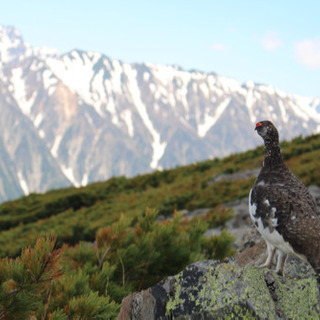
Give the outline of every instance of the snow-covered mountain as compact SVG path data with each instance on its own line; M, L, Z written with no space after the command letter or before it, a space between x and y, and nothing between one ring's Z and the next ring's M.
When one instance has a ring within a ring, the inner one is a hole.
M131 176L157 169L172 167L245 150L262 143L253 132L255 121L263 119L271 119L276 123L283 139L289 139L300 134L304 135L320 131L320 99L300 97L283 93L270 86L255 84L251 82L241 84L234 80L211 73L183 70L176 66L124 63L99 53L76 50L63 54L48 48L33 48L23 40L19 32L11 27L0 27L0 200L12 199L21 195L69 185L81 186L91 182L119 175Z

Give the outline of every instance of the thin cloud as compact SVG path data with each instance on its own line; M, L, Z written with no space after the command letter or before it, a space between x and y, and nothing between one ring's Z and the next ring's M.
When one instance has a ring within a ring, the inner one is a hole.
M215 51L228 51L230 48L228 46L221 43L216 43L211 45L211 49Z
M271 52L275 52L279 47L283 46L283 44L282 40L278 37L278 33L274 31L270 31L266 33L261 40L261 43L264 49Z
M319 38L309 39L305 39L294 44L294 51L295 57L297 61L309 68L314 70L316 69L320 69L320 38L318 37Z

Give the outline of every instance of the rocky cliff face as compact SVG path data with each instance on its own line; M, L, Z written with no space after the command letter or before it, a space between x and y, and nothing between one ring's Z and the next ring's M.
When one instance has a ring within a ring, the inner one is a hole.
M269 86L250 83L240 84L234 80L211 73L183 70L179 67L147 64L130 64L109 58L103 54L76 50L63 54L45 48L37 49L24 42L18 31L13 28L0 27L0 120L1 124L0 147L0 173L3 181L0 187L0 201L31 192L37 192L68 185L78 186L118 175L131 176L157 169L172 167L244 150L254 147L261 142L252 132L256 120L271 119L276 123L283 139L318 132L320 127L320 99L288 95Z

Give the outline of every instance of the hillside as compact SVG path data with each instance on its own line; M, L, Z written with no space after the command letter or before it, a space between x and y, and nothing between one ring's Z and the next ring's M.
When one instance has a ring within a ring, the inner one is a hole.
M209 160L186 166L182 166L175 169L159 171L150 174L140 175L133 178L118 177L110 179L104 182L93 183L85 187L53 190L43 194L32 194L13 201L6 202L0 205L0 256L16 256L24 246L33 242L37 237L52 233L56 234L60 242L75 244L82 240L94 240L96 231L103 226L109 225L118 220L121 213L134 219L143 214L147 207L157 209L160 215L168 216L176 210L192 210L200 208L214 208L224 203L247 196L255 178L243 179L233 181L226 179L217 179L221 175L234 173L261 167L264 152L262 146L244 153L235 154L222 159ZM320 135L314 135L304 138L298 137L289 143L285 141L281 144L286 162L296 175L307 185L320 184L320 165L318 161L320 154Z
M0 202L31 193L71 186L83 186L96 181L103 181L113 176L131 177L158 169L167 169L254 148L260 141L252 132L255 122L266 118L274 121L283 139L291 139L299 135L308 135L319 131L320 119L320 99L286 94L269 85L248 82L240 83L233 79L212 73L181 69L177 66L155 65L148 63L128 63L111 58L101 53L77 50L65 53L33 47L27 43L16 28L0 26L0 124L2 129L0 137Z
M120 177L82 187L53 190L44 194L34 194L0 205L0 255L5 258L0 261L0 270L3 276L0 280L0 313L18 317L50 315L49 319L73 319L73 315L90 318L99 313L100 319L115 318L122 298L131 292L152 286L166 276L175 274L191 263L203 259L222 259L235 253L231 246L233 239L227 230L210 238L204 237L205 230L224 224L231 216L231 212L223 207L223 203L246 197L255 179L241 173L261 167L264 150L262 146L244 153L232 155L222 159L209 160L191 165L130 178ZM303 138L299 137L290 142L281 142L285 161L296 175L307 185L315 184L320 185L320 134ZM182 219L182 215L176 212L172 218L172 213L177 210L194 210L201 208L212 208L206 216ZM171 218L161 222L156 219L160 215ZM33 249L20 250L27 245L32 245ZM13 308L9 306L21 304L23 308Z

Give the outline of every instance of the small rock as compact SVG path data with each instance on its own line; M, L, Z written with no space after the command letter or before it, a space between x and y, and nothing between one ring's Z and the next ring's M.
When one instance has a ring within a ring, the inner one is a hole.
M254 168L256 169L251 169L239 172L232 173L228 174L220 174L216 176L214 176L212 181L208 182L208 185L210 185L217 182L224 181L232 181L243 180L248 179L253 177L257 177L261 169L262 168Z

